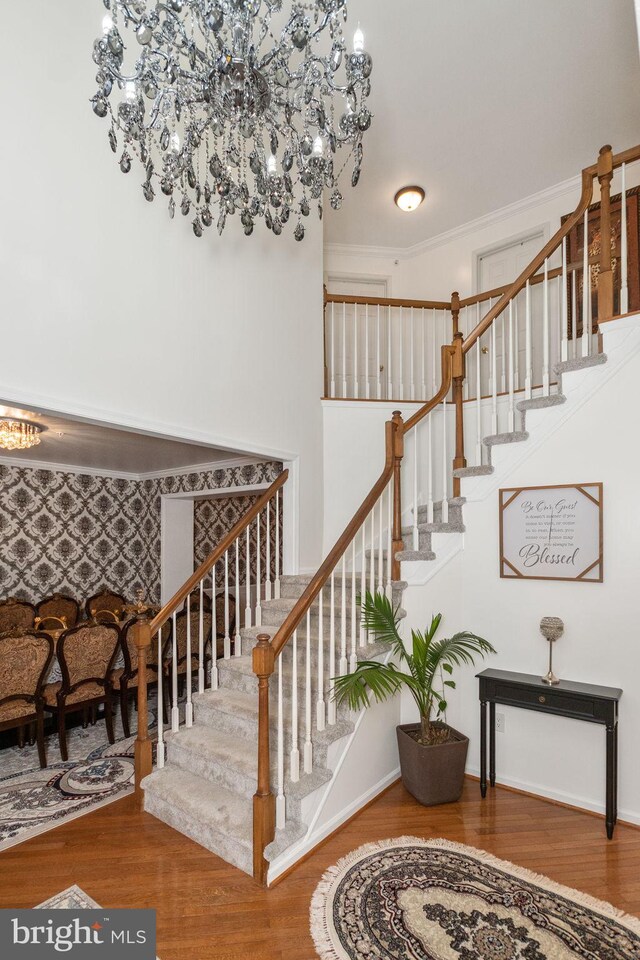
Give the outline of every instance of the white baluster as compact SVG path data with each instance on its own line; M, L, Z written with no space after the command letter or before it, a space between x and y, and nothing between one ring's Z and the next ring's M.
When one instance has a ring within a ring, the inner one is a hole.
M297 630L293 632L292 645L292 677L291 730L290 773L290 779L294 782L298 782L300 774L300 763L298 717L298 643Z
M379 534L378 557L378 584L377 591L381 596L384 592L384 542L383 519L383 507L384 491L378 503L379 519Z
M331 302L331 362L330 395L334 399L336 396L336 384L335 379L336 361L335 338L335 303Z
M276 829L283 829L286 824L286 803L284 793L284 720L283 697L283 671L282 656L279 656L277 666L278 697L277 718L277 775L278 785L276 801Z
M186 619L186 664L185 662L186 674L185 679L187 692L187 696L185 708L185 723L188 728L192 727L193 723L192 682L192 654L191 621L191 593L187 595Z
M198 676L198 691L202 694L205 689L204 649L204 578L200 580L199 589L199 609L198 644L198 657L199 661Z
M240 630L239 600L240 594L240 581L239 548L239 536L235 542L235 629L234 652L236 657L242 656L242 642Z
M370 374L369 341L369 316L368 303L365 307L365 395L366 399L370 399Z
M421 390L420 399L426 402L426 353L427 345L426 316L425 309L421 307Z
M501 343L502 353L501 378L501 391L504 395L506 391L507 353L506 332L506 315L504 310L500 317L502 344Z
M176 614L174 611L172 623L173 628L172 635L172 696L171 719L171 730L176 733L179 729L178 685L177 661L178 657L177 638L177 627Z
M381 359L381 328L380 305L377 305L377 341L376 364L376 396L379 401L382 397L382 382Z
M392 337L392 309L390 305L388 308L387 339L387 400L393 400L393 366Z
M411 365L410 374L410 396L412 400L415 400L415 392L414 371L415 367L414 358L414 342L415 338L414 319L414 309L412 306L410 309L410 367Z
M518 309L519 295L517 295L514 301L513 307L514 313L514 389L519 392L520 386L519 357L520 357L519 340L519 322Z
M334 686L333 679L336 675L336 655L335 606L335 571L332 571L330 581L330 620L329 665L329 698L327 706L327 721L330 726L336 724L336 705L333 695Z
M255 619L255 626L262 626L262 607L261 603L262 587L261 554L261 513L256 518L256 596Z
M430 413L427 418L427 442L428 452L427 475L427 523L434 523L434 492L435 470L435 463L433 455L433 418Z
M280 492L279 488L276 492L275 544L275 570L274 593L275 599L280 599L281 595L280 559L281 546L280 545Z
M245 627L252 627L252 601L251 578L250 549L250 523L246 529L246 551L245 584ZM215 608L215 582L214 584L214 610Z
M476 452L476 465L481 466L483 461L482 424L482 401L481 397L482 393L481 378L481 336L475 342L476 351L475 356L476 364L476 429L477 433ZM480 321L480 303L476 303L476 326Z
M311 678L311 613L308 609L306 619L306 652L305 687L305 732L304 755L304 772L309 775L312 771L313 763L313 748L311 736L312 732L312 701Z
M358 399L359 397L359 384L358 355L359 351L358 336L358 306L356 302L354 305L354 381L353 398Z
M508 432L515 432L515 408L514 385L514 362L513 358L514 342L513 299L509 303L509 311L508 322L509 332L507 361L508 365L508 381L509 395L508 418Z
M545 259L544 266L543 293L543 359L542 376L543 394L545 397L550 395L550 322L549 299L548 264L548 259Z
M357 587L356 564L356 536L351 543L352 551L351 594L351 651L349 668L351 672L355 671L357 664L357 624L358 620L357 615Z
M216 565L214 564L211 574L212 584L212 609L211 616L212 624L211 647L211 668L210 685L212 690L218 690L218 685L217 648L216 639L218 632L216 594Z
M530 281L527 279L525 291L525 395L525 399L531 399L533 386L532 349L532 327L531 304L531 292Z
M342 358L343 388L342 394L343 398L347 398L348 394L347 385L347 368L346 364L347 350L346 314L346 303L343 303L342 328L342 340L343 354Z
M557 342L551 346L552 354L550 368L550 373L555 373L555 365L561 358L563 337L566 335L566 327L564 327L565 333L563 333L563 277L561 275L555 278L556 282L556 304L557 326Z
M399 375L399 388L398 399L403 400L405 399L404 394L404 336L403 313L402 305L399 310L399 362L400 366Z
M367 580L366 543L366 521L361 528L361 541L362 551L361 574L360 586L361 606L361 611L359 621L359 643L360 647L366 646L366 634L362 614L362 606L366 600Z
M388 523L387 536L387 569L386 594L389 600L392 600L393 593L392 578L393 551L392 548L392 531L393 525L392 521L393 511L393 481L391 481L388 488L387 525Z
M163 700L164 694L163 683L164 685L163 670L163 639L162 635L163 629L161 626L158 631L158 657L157 661L158 665L157 702L157 727L158 731L157 740L157 753L156 764L159 769L165 766L164 720L164 705Z
M497 397L498 393L497 384L497 355L496 332L496 322L495 319L490 328L492 379L492 406L491 431L493 435L498 434L498 406Z
M573 357L577 358L577 315L577 272L574 268L572 272L572 299L571 322L571 333Z
M449 470L447 444L447 403L445 398L442 403L443 415L443 449L442 480L443 485L442 504L442 523L448 523L448 482Z
M418 439L418 426L413 431L414 442L413 446L414 450L413 475L413 549L416 552L419 548L418 511L418 458L419 454Z
M269 500L266 505L266 549L265 572L266 579L265 582L265 601L270 601L272 597L271 564L271 503Z
M346 601L346 557L343 553L342 559L341 574L341 652L339 670L341 676L345 675L348 669L347 652L346 619L347 610Z
M562 273L561 277L562 291L561 330L561 360L564 362L568 360L568 296L567 273L567 238L564 237L562 243Z
M621 199L621 284L620 307L620 314L626 314L629 310L628 281L628 243L627 220L627 199L626 176L626 164L623 163L621 169L622 182Z
M324 622L323 599L323 590L321 589L319 594L318 619L318 681L317 698L316 725L319 732L325 730L326 716L326 709L324 695L325 691L324 668Z
M432 320L431 343L431 396L435 395L437 391L436 375L437 347L437 313L435 308L433 308Z
M375 527L375 505L372 509L370 516L370 526L371 556L370 571L369 590L371 597L375 597L375 542L376 538ZM369 636L367 638L370 642L374 642Z
M583 235L583 287L582 336L582 357L588 357L590 353L591 320L590 287L590 272L588 242L588 207L584 214Z
M461 308L460 316L460 329L465 339L469 332L468 325L469 306ZM469 400L470 379L467 375L463 383L463 400Z
M231 656L231 642L229 624L230 626L229 595L229 575L228 552L227 550L224 556L224 642L224 659L228 660Z

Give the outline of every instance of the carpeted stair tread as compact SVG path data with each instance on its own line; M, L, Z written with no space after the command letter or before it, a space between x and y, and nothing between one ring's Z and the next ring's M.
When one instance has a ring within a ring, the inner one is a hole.
M272 862L292 845L305 836L307 832L307 827L303 824L295 820L287 820L286 826L281 830L276 830L274 841L265 848L265 858L268 862Z
M493 474L495 468L489 464L482 464L484 465L470 466L453 470L453 474L454 478L462 479L476 477L488 476Z
M490 447L496 445L506 445L506 444L523 442L529 439L529 434L525 431L512 431L488 436L483 439L483 444Z
M524 412L535 409L543 409L560 405L566 403L566 396L560 393L556 393L548 396L536 397L519 401L516 403L516 407L519 411Z
M586 357L579 357L560 362L554 366L554 372L558 375L598 366L606 363L608 358L606 354L602 353Z
M145 793L145 810L167 823L172 827L246 872L252 873L252 800L186 771L175 767L165 766L149 775L142 783Z
M401 562L412 562L431 561L436 559L436 554L432 551L425 551L403 550L396 553L396 559Z

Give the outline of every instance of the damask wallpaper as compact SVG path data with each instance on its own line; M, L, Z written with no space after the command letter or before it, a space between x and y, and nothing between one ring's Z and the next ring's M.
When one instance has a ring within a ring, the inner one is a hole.
M207 557L222 539L246 513L257 500L259 496L230 496L196 501L194 513L194 568L198 567ZM272 502L269 513L271 581L275 581L276 569L276 519L275 502ZM263 583L267 560L266 511L262 511L261 518L260 538L261 542L261 574ZM257 542L255 520L251 531L250 550L250 563L251 583L257 583L257 561L255 545ZM246 580L246 536L240 540L238 555L240 584L244 587ZM236 583L235 549L229 554L229 577L231 585ZM221 589L224 585L224 562L219 562L216 571L216 586ZM280 502L280 568L282 572L282 546L283 542L282 529L282 496Z
M160 593L161 495L171 493L192 492L273 481L283 469L280 463L268 462L139 481L0 465L0 597L15 595L34 602L54 591L66 592L83 600L105 585L131 598L138 588L142 588L149 599L158 601Z

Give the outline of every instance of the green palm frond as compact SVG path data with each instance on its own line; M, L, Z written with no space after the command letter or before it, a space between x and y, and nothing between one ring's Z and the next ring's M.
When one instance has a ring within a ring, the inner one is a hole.
M398 625L400 621L400 610L399 606L394 607L392 603L386 595L382 593L371 594L368 590L364 598L358 597L361 605L361 616L363 625L369 633L375 635L377 641L389 644L393 647L395 656L402 660L407 658L403 642L398 631Z
M370 693L377 702L382 702L395 695L402 686L406 684L408 677L400 671L392 664L381 664L375 661L361 661L354 672L341 677L333 678L334 690L334 698L338 704L346 702L353 711L370 705Z
M497 652L490 642L472 633L465 631L455 634L450 638L446 638L432 642L428 650L428 667L434 674L441 665L448 665L449 667L474 664L476 655L486 656L485 655Z

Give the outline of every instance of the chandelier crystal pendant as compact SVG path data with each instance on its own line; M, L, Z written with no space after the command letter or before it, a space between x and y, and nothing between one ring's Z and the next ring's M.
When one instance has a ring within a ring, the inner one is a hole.
M10 418L2 418L0 421L0 448L8 450L21 450L28 449L41 443L40 433L42 428L35 424L22 420Z
M109 142L124 173L129 173L136 157L144 170L143 195L151 203L159 192L166 195L172 219L178 207L185 217L192 215L193 233L199 238L216 218L220 235L230 216L238 215L247 236L260 218L276 236L292 220L296 240L305 238L304 222L315 203L322 219L325 190L333 210L343 206L339 178L352 159L351 185L358 185L363 158L362 140L373 119L367 104L373 60L364 48L364 38L359 26L349 51L342 31L347 18L347 0L123 0L104 0L103 35L93 43L98 89L91 101L96 115L110 120Z

